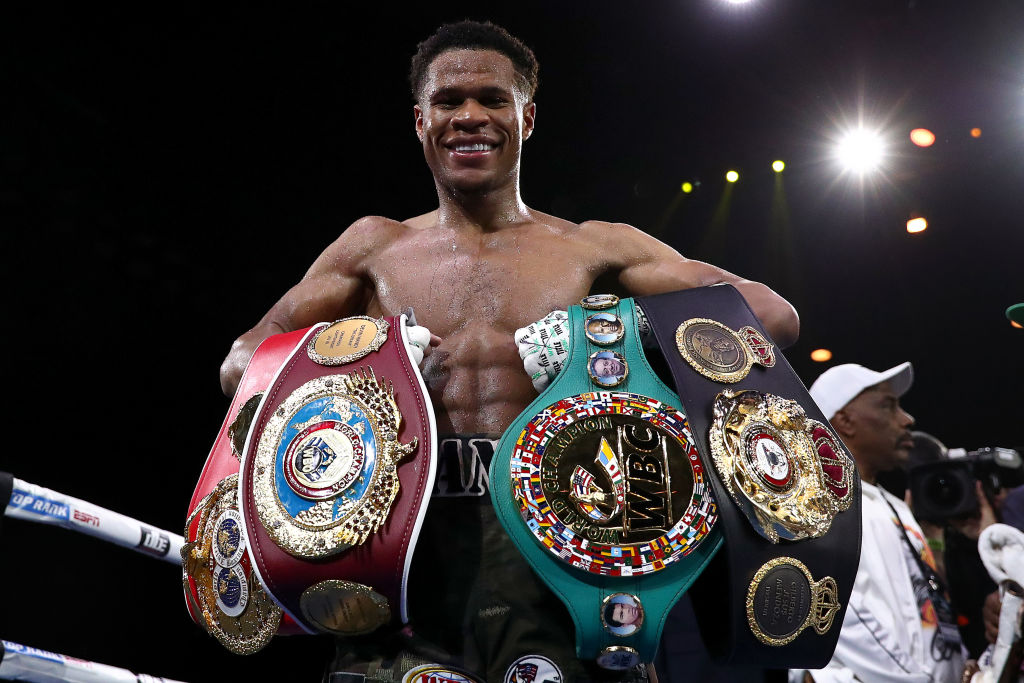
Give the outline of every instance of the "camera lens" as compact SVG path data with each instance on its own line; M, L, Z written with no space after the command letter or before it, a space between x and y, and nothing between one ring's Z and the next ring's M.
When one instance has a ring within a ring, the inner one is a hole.
M956 508L964 499L966 491L962 480L948 472L938 472L927 477L924 483L923 489L931 503L937 508L951 510Z

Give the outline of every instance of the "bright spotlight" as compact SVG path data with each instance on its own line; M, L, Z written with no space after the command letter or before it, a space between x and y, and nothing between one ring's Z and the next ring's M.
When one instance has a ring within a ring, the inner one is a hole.
M923 217L915 217L908 220L906 224L906 229L908 233L919 233L924 231L927 227L927 220Z
M737 182L739 178L739 173L733 170L731 170L726 173L725 177L728 182L733 183Z
M860 128L846 134L840 141L837 150L837 156L841 164L849 170L862 175L876 169L884 157L885 148L881 137L878 133Z
M975 127L970 130L970 133L971 137L976 138L980 138L982 134L982 130L979 128Z
M832 359L833 355L830 350L824 348L820 348L812 351L810 355L811 359L816 362L826 362Z
M783 171L785 167L785 163L781 160L777 160L773 162L772 167L775 172L779 173Z
M910 140L916 145L920 147L928 147L935 143L936 137L930 130L923 128L918 128L910 131Z
M692 183L688 182L684 182L681 186L682 192L688 194L692 192L694 188Z

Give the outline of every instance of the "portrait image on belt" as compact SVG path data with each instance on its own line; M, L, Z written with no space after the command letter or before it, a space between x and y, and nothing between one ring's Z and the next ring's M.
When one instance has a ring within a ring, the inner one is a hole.
M630 636L637 632L643 624L644 616L644 610L637 597L626 593L616 593L605 598L602 608L602 621L606 629L615 636L624 637Z
M621 340L624 334L624 326L621 319L614 314L601 312L587 317L585 323L585 333L588 339L596 344L603 345L611 344Z
M622 383L628 375L628 364L623 356L613 351L600 351L591 355L588 362L588 371L593 382L601 386L612 387Z

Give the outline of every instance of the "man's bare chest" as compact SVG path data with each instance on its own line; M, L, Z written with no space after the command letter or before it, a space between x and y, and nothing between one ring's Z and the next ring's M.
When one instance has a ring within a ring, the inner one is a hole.
M542 316L551 310L572 304L588 292L596 273L593 264L576 248L565 248L561 243L533 244L518 242L494 245L453 242L448 244L433 244L423 248L392 249L378 259L370 273L375 292L375 301L384 313L397 312L409 306L413 306L419 320L440 330L450 331L467 322L485 320L494 326L513 330Z

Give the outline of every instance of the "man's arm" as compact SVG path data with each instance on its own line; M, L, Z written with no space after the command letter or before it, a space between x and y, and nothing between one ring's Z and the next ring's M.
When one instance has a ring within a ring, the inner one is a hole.
M633 295L649 295L723 283L731 284L741 293L773 339L782 348L792 345L799 335L799 318L793 306L782 297L764 284L745 279L705 262L687 259L669 246L631 226L618 224L609 226L615 236L610 242L619 246L617 252L623 259L618 281Z
M385 219L363 218L351 226L318 257L300 282L290 289L261 319L254 327L235 340L220 369L221 388L227 397L234 395L241 377L253 354L261 342L271 335L300 329L322 321L333 320L363 311L372 296L372 286L366 274L365 263L376 237L382 237L381 231L386 229L380 223Z

